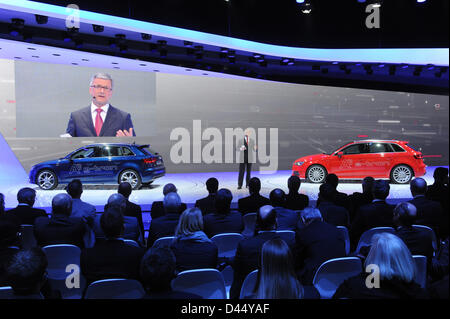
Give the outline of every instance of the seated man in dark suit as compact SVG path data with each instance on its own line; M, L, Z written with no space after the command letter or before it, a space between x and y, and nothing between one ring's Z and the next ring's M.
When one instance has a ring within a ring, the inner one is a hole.
M33 225L36 218L41 217L47 217L45 210L33 208L35 202L36 196L36 191L28 187L20 189L17 195L18 206L15 208L7 211L6 213L15 216L20 224L26 224Z
M417 211L416 224L425 225L433 229L438 237L441 235L440 230L441 224L443 224L444 218L442 210L442 207L439 202L427 199L425 196L427 189L427 185L426 181L422 178L416 178L411 181L410 185L410 189L411 193L414 198L408 202L412 203L416 207Z
M328 223L337 226L342 226L349 227L349 214L346 208L334 204L334 198L336 194L335 189L331 184L325 183L320 186L319 191L320 189L319 195L320 203L317 208L320 210L323 220Z
M108 199L107 205L104 207L108 209L111 208L115 208L121 212L124 216L124 229L123 238L133 240L137 242L142 246L144 245L144 234L141 233L137 218L136 217L126 216L124 214L126 207L126 198L122 195L118 193L111 195ZM101 240L104 236L100 223L101 214L97 214L94 224L94 230L97 240Z
M111 136L115 137L132 136L136 136L130 114L120 110L109 104L109 100L112 95L113 85L113 81L110 75L102 73L97 73L92 78L90 84L89 92L92 97L91 105L71 113L66 131L66 133L73 137L100 136Z
M292 230L292 231L296 230L299 219L299 214L291 209L284 208L285 202L285 194L283 190L277 188L271 191L270 196L269 195L271 204L276 212L277 220L277 230Z
M139 280L139 271L141 259L145 252L143 248L133 246L124 242L122 238L124 230L124 221L122 212L118 208L110 207L101 217L100 221L101 227L105 236L105 240L97 242L94 247L83 249L80 256L80 262L81 272L86 279L88 284L94 281L109 278L123 278Z
M151 219L154 219L165 215L165 211L163 204L163 201L154 201L151 208ZM177 189L174 184L170 183L169 183L165 185L163 189L163 193L164 197L169 193L173 192L177 194ZM187 206L185 203L181 203L179 214L180 214L185 210L186 210Z
M373 177L368 176L363 179L362 184L362 193L358 192L355 192L351 195L349 195L349 200L351 203L352 210L350 212L349 210L350 223L352 223L355 217L355 215L359 208L364 205L369 204L373 201L372 187L375 180Z
M374 199L371 203L360 207L351 226L349 233L353 248L355 248L362 234L369 229L376 227L393 227L393 213L394 205L389 204L385 201L389 194L390 189L389 182L384 180L376 180L373 185L372 191Z
M337 175L332 173L333 174L328 174L325 179L325 183L329 184L333 186L335 190L334 197L334 201L333 201L335 205L341 206L347 209L347 211L351 211L352 210L351 203L347 194L338 191L337 188L339 183L339 179ZM317 207L320 203L320 198L319 198L316 204Z
M309 203L309 199L307 195L301 194L300 195L299 190L301 183L301 179L297 176L291 176L288 180L288 185L289 193L286 195L285 208L297 211L299 210L303 210L304 208L308 207Z
M440 203L442 208L443 214L443 220L442 224L440 228L440 238L447 238L449 235L449 187L448 189L449 172L448 168L444 167L437 167L433 174L434 179L434 183L427 187L426 198L430 200L436 201Z
M126 206L124 212L124 216L126 216L135 217L137 220L140 228L141 234L145 234L142 216L142 211L141 206L136 204L129 201L129 198L132 192L132 188L131 184L127 182L124 182L119 184L118 189L118 193L124 196L126 200Z
M174 236L176 227L177 227L180 216L181 200L179 196L176 192L169 192L164 198L163 205L164 203L165 214L161 217L151 220L147 242L147 247L150 248L157 239L163 237Z
M244 227L243 223L242 216L239 212L230 211L230 207L232 199L232 194L230 190L226 189L221 189L216 193L215 199L216 213L210 213L204 216L204 230L207 236L210 238L217 234L222 233L241 233Z
M43 247L47 245L60 244L70 244L75 245L81 248L85 246L84 238L86 230L86 225L82 218L76 217L70 217L72 210L72 198L67 194L60 193L55 196L52 201L52 216L50 219L46 217L40 217L35 220L34 232L36 240L39 246Z
M296 233L296 245L295 255L297 267L300 269L299 274L300 282L304 285L311 285L316 271L322 263L330 259L344 257L346 256L345 245L345 240L341 232L333 225L323 222L319 209L313 208L305 208L301 214L302 221L305 227Z
M5 216L0 216L0 287L5 286L10 286L6 277L6 273L7 267L11 260L14 255L19 251L21 243L20 232L20 225L12 219Z
M238 210L244 215L248 213L253 213L257 212L259 208L265 205L270 205L270 200L264 197L259 194L261 187L261 183L258 177L252 177L249 182L249 190L250 196L244 198L238 199Z
M195 206L201 209L203 215L205 215L209 213L215 213L216 211L215 203L215 199L219 184L217 179L215 178L209 178L206 182L206 187L208 191L209 195L207 197L200 199L196 201Z
M276 234L277 225L276 212L271 205L266 205L261 207L257 212L257 218L256 223L255 236L240 241L237 248L233 263L234 275L232 285L230 291L230 299L235 299L239 298L241 287L247 275L254 270L258 269L259 267L261 251L262 247L265 242L274 238L281 238ZM295 246L295 242L287 243L292 250Z

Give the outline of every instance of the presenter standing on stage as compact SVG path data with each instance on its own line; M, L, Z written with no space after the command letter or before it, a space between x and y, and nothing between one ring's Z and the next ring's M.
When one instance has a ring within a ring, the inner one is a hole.
M249 181L251 177L251 169L252 163L256 163L256 156L257 144L256 146L255 141L251 136L251 129L246 129L244 133L244 137L240 140L237 145L239 152L239 170L238 185L238 189L242 188L244 173L245 170L247 170L246 177L246 188L248 188Z

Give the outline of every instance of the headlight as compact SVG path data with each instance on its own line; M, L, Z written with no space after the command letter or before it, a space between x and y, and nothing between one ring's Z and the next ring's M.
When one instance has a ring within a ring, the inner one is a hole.
M294 165L300 166L304 164L306 162L295 162Z

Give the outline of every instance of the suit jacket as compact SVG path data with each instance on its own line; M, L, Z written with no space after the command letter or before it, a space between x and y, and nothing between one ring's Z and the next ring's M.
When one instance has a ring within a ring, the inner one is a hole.
M128 216L124 216L124 232L122 236L125 239L130 239L135 241L143 245L143 234L141 234L138 222L136 218ZM96 238L104 238L104 234L100 223L100 219L102 214L97 214L95 219L94 226L94 231Z
M206 235L210 238L217 234L224 233L242 233L244 226L242 216L239 212L231 211L227 214L211 213L204 216L204 231Z
M36 240L39 246L44 247L42 246L57 244L70 244L75 245L81 248L84 248L84 238L86 231L86 225L82 218L74 217L68 217L61 215L53 215L50 219L46 217L40 217L35 220L34 232Z
M303 229L296 232L296 240L297 248L295 253L296 263L300 270L299 277L302 284L307 285L311 285L316 271L322 263L330 259L344 257L346 256L345 245L345 240L342 235L335 226L319 220L315 220L308 224Z
M262 246L267 241L276 238L280 238L278 234L274 231L270 232L261 232L257 235L240 241L237 248L233 263L234 275L232 285L230 289L230 299L238 299L242 285L247 275L254 270L258 269L260 266L260 257ZM292 251L295 246L295 242L291 242L286 244L288 244Z
M126 202L126 207L124 212L124 216L134 217L137 219L139 226L141 235L143 236L145 234L142 216L142 210L140 206L131 202L127 199ZM104 211L106 211L108 207L107 203L104 207Z
M96 214L96 207L79 199L72 199L72 210L71 217L78 217L83 219L91 228L94 226L94 222Z
M217 268L218 248L214 243L210 242L197 242L193 240L178 240L173 242L170 247L174 254L176 258L176 268L178 272L194 269L207 268Z
M443 225L444 218L443 217L442 207L439 202L427 199L425 196L417 196L408 202L412 203L416 207L417 211L417 215L416 219L415 224L425 225L432 228L439 237L441 225Z
M339 191L335 190L334 195L333 203L338 206L339 206L346 208L349 213L352 209L352 204L348 195ZM322 200L319 198L316 203L316 207L318 207L320 204Z
M164 204L163 206L163 201L156 201L152 203L151 212L151 216L152 220L165 215ZM179 213L180 214L185 210L187 209L187 205L185 203L181 203L181 205Z
M447 238L449 235L449 189L447 185L433 184L428 187L426 195L427 199L439 202L442 206L443 218L441 226L439 230L441 234L436 234L442 238Z
M170 236L174 236L175 231L179 220L180 214L176 213L170 213L159 218L153 219L151 221L148 236L147 243L147 247L150 248L157 239L164 237Z
M86 107L71 113L66 132L73 137L78 137L97 136L92 119L91 106ZM128 130L133 127L133 136L136 136L135 133L130 114L120 110L110 105L99 136L110 136L115 137L118 130Z
M195 207L197 207L201 209L203 215L205 215L211 213L215 213L216 211L215 202L215 198L216 194L209 194L207 197L197 200L195 204Z
M255 140L249 136L248 141L247 150L240 150L241 147L246 145L244 138L239 139L237 145L236 144L236 149L239 153L239 163L256 163L256 147ZM247 156L247 160L246 162L246 158Z
M123 240L117 239L98 241L93 248L83 249L80 256L80 262L81 272L86 278L88 284L94 281L109 278L123 278L139 280L140 263L145 251L143 248L137 247L124 243Z
M328 223L337 226L342 226L349 227L349 215L348 211L344 207L336 205L334 203L326 201L322 201L317 208L320 210L323 220Z
M4 248L0 248L0 287L6 286L10 286L9 281L7 277L7 268L12 258L20 249L19 247L6 247Z
M265 205L269 205L271 204L269 199L260 195L261 194L253 194L249 196L238 200L238 210L243 214L252 213L257 212L259 208Z
M35 222L36 218L41 217L48 217L47 212L46 214L45 210L39 209L34 208L27 205L18 205L17 207L7 211L6 214L10 214L16 217L20 224L28 224L33 225Z
M351 208L352 208L349 212L350 223L352 223L355 217L356 213L359 209L361 206L369 204L373 201L373 195L370 193L366 193L354 192L354 193L348 196L348 198L351 203Z
M398 227L396 230L396 235L403 240L403 241L409 249L412 255L421 255L426 256L430 267L432 262L433 253L432 238L429 233L423 230L410 227Z
M298 211L298 210L302 210L307 207L308 207L309 203L309 199L307 195L296 193L289 193L286 195L285 208Z
M296 212L292 210L281 207L274 207L275 211L276 211L277 223L277 230L290 230L294 231L297 229L297 225L299 220L299 214Z

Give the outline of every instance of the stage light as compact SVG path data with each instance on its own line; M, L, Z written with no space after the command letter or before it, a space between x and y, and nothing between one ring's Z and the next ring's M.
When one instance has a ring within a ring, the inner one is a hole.
M46 16L35 14L35 17L36 23L40 25L45 24L48 22L48 16Z
M93 24L92 27L94 32L96 33L100 33L104 31L104 26L100 25L97 25Z
M294 65L294 60L290 58L283 58L280 60L280 64L283 65L287 65L289 66Z
M427 1L425 0L417 0L417 3L424 3Z
M430 71L435 69L435 66L430 64L427 65L427 70L429 70Z
M11 23L9 27L9 33L10 35L15 37L21 34L22 34L24 27L24 21L23 19L13 18Z
M228 55L227 53L228 58L236 58L235 50L228 50Z
M141 36L142 40L146 41L151 40L152 36L152 35L145 33L141 33Z
M299 4L301 12L304 14L310 14L312 12L313 8L312 4L311 4L310 0L305 0L301 2L296 1Z

